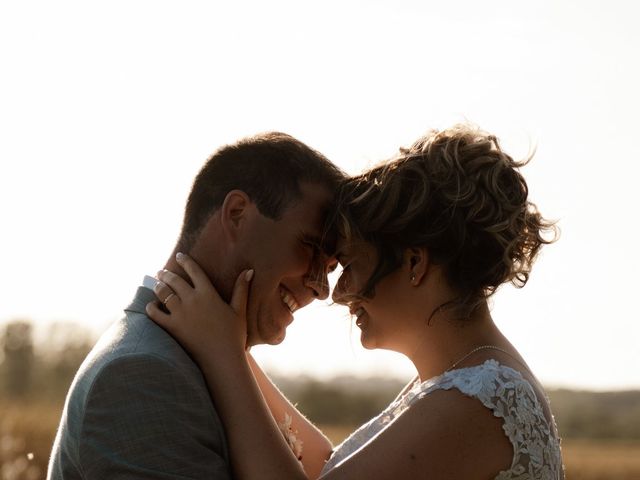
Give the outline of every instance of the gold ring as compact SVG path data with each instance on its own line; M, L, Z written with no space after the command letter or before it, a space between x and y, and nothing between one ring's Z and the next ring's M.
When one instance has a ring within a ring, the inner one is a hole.
M163 304L166 305L169 300L174 296L176 295L174 294L176 293L172 292L163 300Z

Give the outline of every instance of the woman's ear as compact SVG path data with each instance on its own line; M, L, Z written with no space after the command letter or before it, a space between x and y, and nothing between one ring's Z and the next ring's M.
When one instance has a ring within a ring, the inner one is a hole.
M429 260L429 256L426 248L421 247L407 248L405 254L405 265L407 266L408 280L412 286L418 286L424 279L427 274L430 265Z
M225 235L229 240L233 241L237 240L250 217L251 217L253 204L247 194L240 190L232 190L226 195L220 210L220 220Z

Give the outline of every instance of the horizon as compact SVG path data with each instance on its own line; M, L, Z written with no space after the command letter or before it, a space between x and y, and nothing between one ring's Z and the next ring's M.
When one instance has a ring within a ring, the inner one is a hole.
M311 369L299 366L293 369L283 368L279 361L274 361L269 355L269 350L279 346L272 346L263 345L253 347L252 353L266 369L266 373L277 383L320 382L332 385L354 379L361 386L367 381L398 383L399 387L415 377L415 372L408 361L400 353L378 350L388 359L395 357L390 368L376 370L370 367L362 370L343 370L315 371ZM35 356L59 353L63 351L60 347L65 343L52 344L47 342L49 329L54 327L54 323L35 323L27 318L17 318L7 321L0 320L0 333L11 321L25 321L33 327L32 335ZM562 391L600 393L640 392L640 386L627 386L608 388L594 387L566 384L558 385L542 382L546 391ZM57 322L68 332L80 330L81 335L76 340L89 340L88 348L92 348L103 332L88 328L80 323L65 320ZM55 338L59 342L69 340L59 335ZM0 350L0 365L3 358L3 352Z

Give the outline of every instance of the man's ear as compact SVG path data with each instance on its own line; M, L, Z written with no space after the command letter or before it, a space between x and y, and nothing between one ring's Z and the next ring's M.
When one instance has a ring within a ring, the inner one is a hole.
M226 195L220 210L220 219L225 236L232 241L236 241L243 229L246 228L246 224L252 215L254 206L249 197L246 193L240 190L232 190Z
M430 264L430 258L427 249L423 247L414 247L412 248L407 248L404 254L405 256L404 260L407 270L408 280L412 286L418 286L424 279L428 272Z

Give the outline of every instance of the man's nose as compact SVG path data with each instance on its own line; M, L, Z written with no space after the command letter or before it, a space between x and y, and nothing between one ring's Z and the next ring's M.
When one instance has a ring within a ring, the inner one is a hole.
M327 274L327 269L324 267L320 267L315 269L306 277L304 283L306 287L311 289L315 298L317 299L324 300L328 298L329 294L329 284Z

